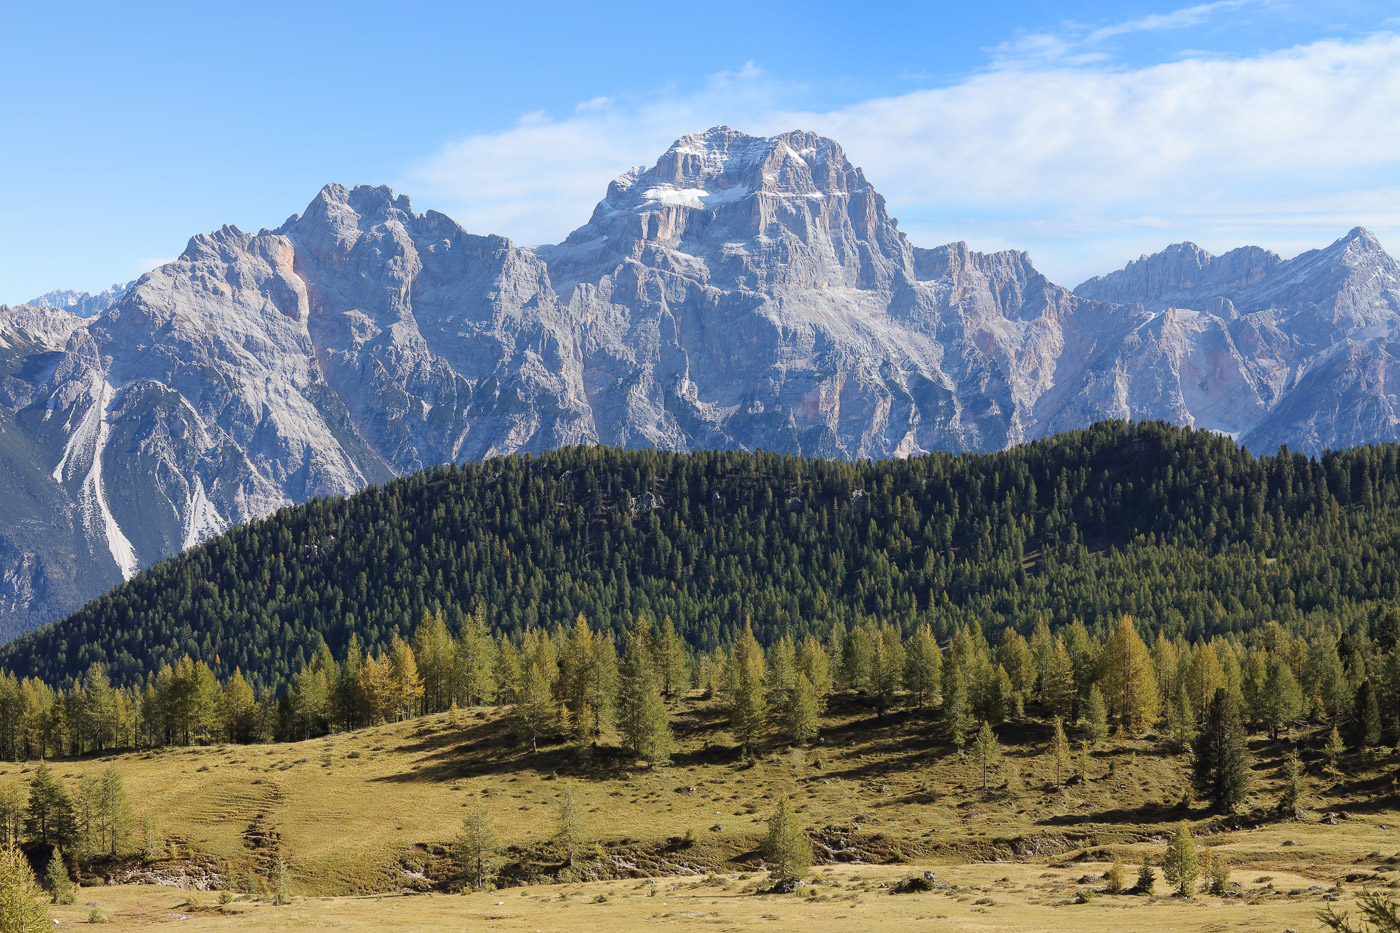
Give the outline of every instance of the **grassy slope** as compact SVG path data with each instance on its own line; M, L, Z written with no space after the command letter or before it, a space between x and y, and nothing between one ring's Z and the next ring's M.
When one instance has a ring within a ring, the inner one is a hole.
M515 844L513 875L547 880L560 865L547 846L563 781L573 784L599 848L587 851L584 871L604 877L592 885L506 889L500 929L559 922L575 929L578 917L597 917L597 927L666 913L628 875L662 873L662 891L680 884L693 909L719 923L767 912L786 920L836 929L859 900L895 924L944 915L995 929L1022 909L1066 903L1116 853L1132 868L1145 850L1161 855L1161 834L1183 814L1163 801L1180 798L1185 761L1142 741L1112 743L1096 754L1089 785L1056 790L1044 751L1048 728L1036 721L1004 727L1005 765L985 796L972 760L960 760L918 713L904 712L875 721L865 709L836 708L827 720L822 747L771 752L745 768L736 760L713 704L691 698L678 709L679 752L673 766L649 772L606 748L583 754L558 745L527 757L506 733L498 711L473 709L299 744L172 750L56 763L65 780L114 761L138 807L152 815L181 852L223 859L239 877L266 870L266 849L253 848L254 837L279 838L301 896L334 896L423 886L403 872L405 862L440 881L445 863L409 853L418 844L432 852L451 840L469 803L480 800L492 817L502 844ZM1349 782L1325 778L1314 761L1314 814L1307 823L1274 823L1211 836L1260 910L1240 910L1241 899L1202 898L1203 907L1162 900L1148 916L1198 925L1209 908L1222 929L1280 920L1297 928L1320 905L1324 889L1358 872L1387 885L1399 853L1393 758L1383 753L1350 763L1360 777ZM841 889L817 887L819 901L725 898L760 878L757 845L777 795L790 795L817 842L839 852L826 861L906 862L877 868L840 866ZM385 901L303 900L299 909L277 909L242 898L226 911L197 913L208 927L303 925L356 927L389 916ZM892 898L876 885L914 870L927 865L987 890ZM433 928L435 911L469 909L483 919L495 903L474 895L462 899L414 898L396 902L420 929ZM1125 924L1124 898L1104 898L1100 905L1065 907L1065 928L1106 929ZM121 911L166 910L178 900L140 888L83 892L80 903L110 900ZM1279 750L1256 743L1257 801L1263 806L1275 797ZM700 844L684 850L666 842L694 827ZM26 776L29 766L0 765L0 782ZM1316 815L1325 808L1349 813L1338 825L1324 825ZM694 886L701 874L729 875L722 887ZM582 906L600 890L617 897L615 904ZM1198 810L1189 815L1203 833L1216 823ZM1053 929L1062 922L1037 913L1036 929Z

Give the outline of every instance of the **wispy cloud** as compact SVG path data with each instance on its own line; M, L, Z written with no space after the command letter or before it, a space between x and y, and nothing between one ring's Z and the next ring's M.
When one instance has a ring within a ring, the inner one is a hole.
M1218 13L1229 11L1257 4L1258 0L1217 0L1217 2L1196 5L1161 14L1154 14L1098 28L1089 33L1085 40L1092 43L1131 33L1180 29L1202 24Z
M790 89L755 66L715 75L693 93L659 92L645 103L540 118L452 143L413 167L402 184L479 232L501 232L525 242L555 242L586 219L610 180L635 162L653 160L676 137L720 122L765 135L799 127L824 133L840 142L882 193L914 241L925 245L965 238L978 247L1028 246L1048 273L1071 282L1176 239L1193 238L1214 249L1252 240L1282 250L1364 223L1384 238L1400 238L1394 185L1400 162L1400 37L1385 34L1354 41L1329 40L1244 58L1194 57L1136 69L1032 58L975 75L950 86L860 102L837 110L801 111L784 107Z

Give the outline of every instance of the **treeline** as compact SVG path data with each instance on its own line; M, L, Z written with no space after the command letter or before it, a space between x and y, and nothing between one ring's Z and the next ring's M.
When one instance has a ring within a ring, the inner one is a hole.
M206 663L186 657L147 676L140 687L115 687L99 664L68 687L52 687L34 678L0 677L0 757L24 759L167 745L304 739L473 705L506 705L516 734L533 745L568 738L587 744L615 742L650 762L665 761L671 752L670 700L696 689L724 704L735 743L748 748L769 743L801 744L816 739L824 707L832 693L845 693L880 713L901 705L923 708L941 722L949 741L961 748L979 723L995 725L1032 714L1058 719L1095 745L1115 726L1131 734L1159 729L1181 751L1192 746L1220 697L1249 726L1277 737L1302 719L1330 725L1350 744L1362 749L1400 738L1400 610L1385 609L1360 637L1323 624L1292 633L1274 622L1246 635L1221 635L1197 641L1150 632L1125 615L1102 637L1078 620L1056 632L1040 619L1027 637L1007 626L990 642L979 626L963 625L944 646L925 623L906 636L894 624L866 620L848 631L839 621L822 636L784 634L765 648L747 623L732 642L704 652L688 649L669 616L656 626L640 615L621 637L578 616L570 628L529 628L516 637L494 632L481 606L454 630L441 612L424 614L411 642L396 637L384 652L366 653L355 635L339 658L323 641L282 692L252 687L239 670L222 681Z
M1026 636L1040 619L1056 632L1078 619L1102 637L1126 611L1149 631L1197 641L1278 622L1291 633L1322 622L1361 637L1380 606L1399 602L1400 482L1396 445L1365 447L1312 459L1288 453L1258 459L1220 435L1154 423L1107 422L999 453L851 463L770 454L577 448L429 470L346 498L317 500L237 528L133 578L65 620L0 648L0 667L60 685L82 675L96 662L127 688L188 654L225 679L237 668L255 689L283 689L324 643L340 658L355 635L365 652L387 653L396 638L409 640L422 613L441 613L454 630L478 603L491 607L494 630L517 640L526 629L566 627L580 614L617 636L639 615L672 618L684 642L702 653L733 641L746 617L764 646L878 619L908 636L923 624L944 644L962 627L978 626L991 638L1009 625Z

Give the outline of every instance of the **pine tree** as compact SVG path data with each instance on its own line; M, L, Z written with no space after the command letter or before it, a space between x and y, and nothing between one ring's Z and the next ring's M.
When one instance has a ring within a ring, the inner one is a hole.
M25 833L32 841L48 846L71 848L78 840L78 830L74 809L67 791L55 778L46 764L41 763L30 783L29 799L25 819Z
M1134 890L1144 894L1152 895L1156 880L1156 874L1148 854L1144 853L1135 884Z
M31 933L52 927L41 889L37 882L27 859L16 846L0 846L0 930L4 933Z
M1198 859L1193 838L1187 823L1181 822L1169 842L1166 855L1163 861L1163 873L1168 883L1176 887L1178 893L1184 897L1192 897L1195 892L1195 886L1199 873Z
M495 853L497 842L490 820L480 804L475 804L466 818L453 848L453 856L459 872L471 888L480 891L492 882L495 874Z
M973 744L974 757L980 766L983 792L988 789L988 769L1002 757L1002 750L988 722L984 720Z
M389 664L389 686L391 701L390 708L396 719L400 721L413 718L417 713L424 695L424 685L419 673L415 655L411 646L396 634L392 642L388 656Z
M1352 725L1353 743L1357 748L1362 750L1379 745L1381 740L1381 720L1378 701L1370 679L1362 681L1355 693L1353 704Z
M812 857L812 846L801 827L787 797L779 799L777 810L769 821L768 832L763 848L763 854L776 887L789 886L801 880L810 868Z
M1063 775L1070 765L1071 759L1071 749L1063 725L1063 720L1057 715L1054 721L1054 730L1051 747L1051 753L1055 767L1055 782L1057 786L1063 784Z
M1234 698L1226 688L1220 686L1211 702L1204 725L1194 747L1194 769L1197 786L1220 810L1229 810L1247 798L1250 782L1249 761L1244 727Z
M1093 747L1099 746L1108 735L1108 713L1103 696L1096 683L1090 690L1084 709L1085 729L1088 742Z
M46 883L54 905L61 906L72 906L76 901L75 888L64 861L61 848L56 847L52 850L46 872Z
M1224 686L1218 687L1205 718L1205 723L1197 737L1193 764L1197 786L1220 810L1229 810L1243 801L1249 792L1249 751L1245 743L1245 727L1234 698Z
M557 817L557 825L555 837L563 848L565 852L566 865L572 866L578 849L587 840L582 816L571 785L566 784L558 806Z

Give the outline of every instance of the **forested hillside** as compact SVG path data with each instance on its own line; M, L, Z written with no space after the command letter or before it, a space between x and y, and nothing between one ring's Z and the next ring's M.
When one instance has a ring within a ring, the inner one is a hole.
M1223 436L1153 423L1106 422L1000 453L854 463L740 452L671 453L591 447L434 469L347 497L313 501L228 532L121 585L73 616L0 648L0 669L60 683L100 661L117 684L131 684L188 653L224 676L239 667L259 687L279 688L315 653L321 637L338 657L355 632L368 652L386 651L396 633L408 637L425 610L442 610L452 630L480 605L497 632L569 625L581 613L597 628L621 633L637 615L672 619L691 648L707 650L730 640L748 617L759 640L823 633L837 621L890 623L907 635L924 622L941 641L966 622L998 634L1007 625L1027 635L1042 617L1054 628L1079 618L1101 635L1128 612L1146 629L1194 639L1278 622L1295 633L1326 626L1338 633L1364 631L1381 606L1400 600L1396 542L1400 524L1400 447L1362 447L1315 460L1287 453L1258 459Z

